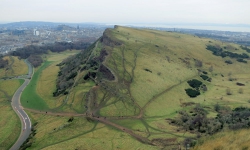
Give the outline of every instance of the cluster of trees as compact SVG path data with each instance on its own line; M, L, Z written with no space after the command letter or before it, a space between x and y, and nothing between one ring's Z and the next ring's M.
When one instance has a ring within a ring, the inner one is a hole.
M74 84L74 79L76 75L77 77L77 71L78 71L81 64L81 60L76 57L79 55L74 55L76 56L72 56L63 61L63 62L57 65L60 66L60 71L58 72L57 85L56 84L57 89L56 90L53 94L53 96L57 96L63 93L64 94L68 94L68 92L66 90Z
M8 64L8 60L4 60L1 56L0 58L0 68L3 68L7 66Z
M203 134L213 134L223 129L228 129L235 130L245 128L249 128L250 126L250 109L245 107L238 107L232 110L228 107L221 106L217 103L214 107L214 110L218 113L216 117L212 118L208 118L207 116L207 112L203 107L198 104L196 104L196 106L192 108L189 112L185 111L181 111L179 112L179 116L176 118L171 120L171 123L181 126L186 130L189 131L194 131Z
M194 79L187 81L187 82L191 88L185 89L186 93L188 96L193 98L198 96L199 94L200 96L200 90L206 91L207 89L206 85L204 84L200 81L196 79Z
M31 55L28 57L28 61L35 67L36 67L40 66L43 62L43 60L41 56L39 55Z
M57 42L53 44L49 44L41 46L37 46L33 45L26 46L22 48L19 48L11 54L14 56L17 56L23 59L25 59L29 57L31 55L35 55L44 54L48 53L49 50L53 52L62 52L62 51L75 49L78 50L86 49L90 44L91 43L87 43L79 41L80 42L71 43L73 42Z
M58 96L61 94L68 94L68 91L67 91L74 83L74 79L77 75L79 70L80 71L87 70L91 68L93 69L91 70L96 70L98 67L95 66L97 65L93 59L89 59L90 53L91 55L91 50L95 47L95 43L91 44L86 50L82 51L78 54L67 58L57 65L58 66L60 66L60 71L58 72L58 76L56 86L56 91L52 93L54 97Z
M246 50L249 54L250 52L250 48L249 48L246 46L241 46L240 45L241 49Z
M239 54L227 51L222 51L224 50L220 47L219 46L207 45L207 48L206 49L210 51L212 51L213 54L217 56L221 56L223 58L228 56L228 57L232 58L236 58L238 60L236 61L243 62L246 60L242 61L242 60L246 58L250 58L249 57L246 53Z
M49 50L53 52L61 52L67 50L73 50L71 49L81 50L86 49L90 44L91 43L82 42L81 41L73 43L69 42L57 42L53 44L50 44L41 46L31 45L20 48L13 52L12 53L13 56L17 56L22 59L24 59L28 58L32 65L36 67L41 65L42 61L43 62L41 57L39 55L43 54L47 54Z
M210 82L212 81L212 77L211 79L209 76L202 74L199 76L204 80Z

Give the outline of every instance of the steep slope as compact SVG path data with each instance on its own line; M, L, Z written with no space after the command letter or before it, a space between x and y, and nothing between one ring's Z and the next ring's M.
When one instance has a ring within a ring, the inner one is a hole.
M213 108L215 104L225 105L232 108L243 105L250 106L248 101L250 92L249 77L250 69L247 56L250 55L238 45L229 43L225 43L210 39L200 38L196 36L172 32L165 32L143 29L136 29L118 26L113 29L106 29L102 37L86 50L75 56L71 57L59 64L61 69L58 75L57 86L54 96L62 94L67 95L67 99L63 101L66 111L70 110L79 113L85 114L89 121L97 121L127 133L136 139L144 143L157 146L163 148L178 147L179 143L188 137L196 138L196 133L191 133L181 129L171 124L167 120L178 116L178 112L183 109L188 111L192 105L199 103L206 111L209 117L216 116L217 112ZM198 87L190 81L202 82ZM220 52L221 53L214 53L213 47ZM238 82L245 85L240 87Z

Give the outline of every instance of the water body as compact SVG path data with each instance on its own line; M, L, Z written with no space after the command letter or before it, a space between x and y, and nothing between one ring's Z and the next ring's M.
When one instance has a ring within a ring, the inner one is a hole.
M200 25L192 24L121 24L124 25L128 25L126 26L132 25L130 26L151 27L161 27L166 28L187 29L191 29L208 30L226 31L239 32L250 32L250 25L233 25L227 24L223 25L219 24L220 25L212 24L204 24Z
M193 29L206 30L210 30L225 31L240 32L250 32L250 25L249 27L245 27L229 26L196 26L194 25L190 26L180 25L177 25L173 26L164 26L167 28L178 28Z

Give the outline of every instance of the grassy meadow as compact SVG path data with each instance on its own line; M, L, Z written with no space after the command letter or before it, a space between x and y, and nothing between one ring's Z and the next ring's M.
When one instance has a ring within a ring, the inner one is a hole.
M141 143L135 140L131 137L125 133L116 130L103 124L96 122L87 121L86 118L80 117L74 117L73 121L69 123L68 120L71 117L53 116L41 114L28 113L32 120L32 122L37 122L37 126L35 127L37 131L32 145L29 149L42 149L46 150L61 149L68 149L66 150L75 149L81 150L84 149L91 149L95 150L104 149L138 149L136 148L143 149L158 149L153 146L148 146Z
M61 106L62 106L64 102L65 96L56 97L53 97L53 92L55 91L56 87L56 83L57 75L60 67L56 66L56 65L66 58L79 52L77 51L72 50L74 51L67 51L59 53L51 53L44 55L43 56L44 62L40 67L36 68L33 76L31 80L29 85L25 88L21 97L21 102L24 107L37 110L41 110L45 111L50 110L54 110L60 108L59 111L62 111Z
M20 79L21 80L0 80L0 115L1 113L0 120L0 149L9 149L17 138L18 138L21 128L21 124L19 118L13 110L11 106L11 100L14 93L24 81Z

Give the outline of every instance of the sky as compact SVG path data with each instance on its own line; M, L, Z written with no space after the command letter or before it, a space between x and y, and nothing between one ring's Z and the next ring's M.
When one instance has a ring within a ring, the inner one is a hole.
M141 23L150 24L179 23L202 23L225 24L250 24L250 0L121 0L48 0L0 0L0 22L38 21L61 22L83 23L84 22L107 23Z

